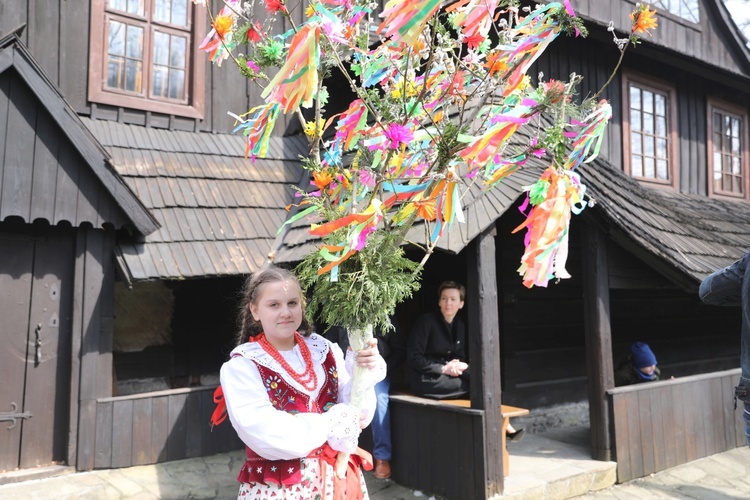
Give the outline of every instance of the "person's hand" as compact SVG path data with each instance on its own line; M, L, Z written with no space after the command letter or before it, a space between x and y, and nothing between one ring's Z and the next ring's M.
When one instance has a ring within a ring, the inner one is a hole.
M454 359L445 364L442 369L442 373L453 377L457 377L461 375L464 370L468 368L468 364L464 363L457 359Z
M370 369L374 368L378 365L381 358L377 346L378 340L373 338L367 342L367 348L360 350L356 352L356 362L358 366Z

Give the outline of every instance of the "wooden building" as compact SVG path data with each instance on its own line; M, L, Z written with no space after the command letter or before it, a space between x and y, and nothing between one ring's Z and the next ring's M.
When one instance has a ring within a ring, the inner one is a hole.
M166 18L159 0L136 2L144 11L130 11L117 0L13 0L0 6L0 316L4 318L0 336L11 348L0 355L0 373L11 382L0 389L0 422L12 428L0 435L0 472L61 463L82 470L150 463L211 453L240 446L229 426L207 427L218 368L233 345L236 299L243 277L257 270L272 251L277 262L297 262L315 244L300 224L276 239L293 194L289 186L307 183L297 162L306 149L293 122L279 126L269 159L245 160L243 138L231 135L232 121L226 111L241 113L260 101L257 89L229 68L215 68L195 48L207 30L205 14L188 0L173 0ZM438 432L456 435L440 453L457 452L474 471L461 488L472 499L502 491L502 453L498 453L499 403L539 409L569 402L589 401L593 457L616 460L621 481L742 444L742 433L729 401L739 362L739 312L701 305L695 293L702 277L731 262L750 247L750 158L748 133L750 104L750 51L720 0L660 1L658 30L625 56L624 66L604 93L615 109L600 158L580 171L596 203L573 219L569 268L573 278L543 289L525 289L517 273L524 235L510 233L524 218L518 211L523 189L545 165L532 165L489 193L473 192L465 202L466 224L454 224L425 268L423 290L397 311L407 331L416 314L435 305L434 290L444 278L466 282L472 363L482 369L473 384L472 407L458 412L433 409L426 420ZM629 32L630 0L582 0L572 3L591 31L589 38L558 38L529 74L566 80L572 71L584 75L583 95L604 84L619 55L606 28L611 19L619 33ZM613 369L635 339L650 343L664 373L678 379L628 388L614 388ZM438 474L426 455L420 470L395 480L436 493L453 492L449 474ZM408 433L421 408L393 405L402 446L436 452L422 444L430 428ZM181 65L163 65L150 49L168 40L185 52ZM133 57L124 33L142 37L143 52Z

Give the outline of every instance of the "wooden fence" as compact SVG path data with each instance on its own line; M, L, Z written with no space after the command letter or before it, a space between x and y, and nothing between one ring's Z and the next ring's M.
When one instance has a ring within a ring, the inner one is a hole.
M150 464L214 454L244 448L228 420L211 430L209 420L215 406L213 402L213 387L180 389L97 399L96 404L96 424L94 469L115 468Z
M455 500L485 498L484 427L484 411L457 406L408 395L392 395L390 399L392 442L393 480L399 484Z
M742 402L734 410L734 388L739 381L740 369L725 371L621 387L609 390L614 452L617 463L618 482L623 482L717 453L736 448L745 444L744 424L741 417Z

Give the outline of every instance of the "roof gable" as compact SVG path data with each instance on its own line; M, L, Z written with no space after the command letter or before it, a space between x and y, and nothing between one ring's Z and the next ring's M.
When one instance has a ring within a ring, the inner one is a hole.
M693 60L698 66L707 66L719 71L750 78L750 49L745 45L743 35L734 22L722 0L699 0L700 14L700 23L694 23L662 11L657 12L658 26L650 36L641 36L642 46L638 46L637 53L647 53L655 48L678 54ZM577 14L602 26L607 26L611 20L620 38L631 32L631 21L628 16L634 10L634 2L623 0L583 0L572 3ZM611 34L607 33L606 38L611 41Z
M54 224L64 220L76 226L86 222L98 227L106 223L116 227L131 226L143 235L153 232L158 226L155 220L112 168L108 154L88 131L54 85L45 75L16 35L12 34L0 39L0 150L2 159L0 182L0 221L10 216L18 216L29 222L42 218Z

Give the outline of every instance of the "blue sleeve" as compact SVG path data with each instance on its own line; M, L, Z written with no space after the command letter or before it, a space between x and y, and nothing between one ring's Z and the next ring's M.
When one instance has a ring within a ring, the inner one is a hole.
M699 290L699 297L705 303L711 305L740 306L742 299L741 289L744 274L750 260L750 251L740 259L731 265L715 272L704 279L701 284Z

